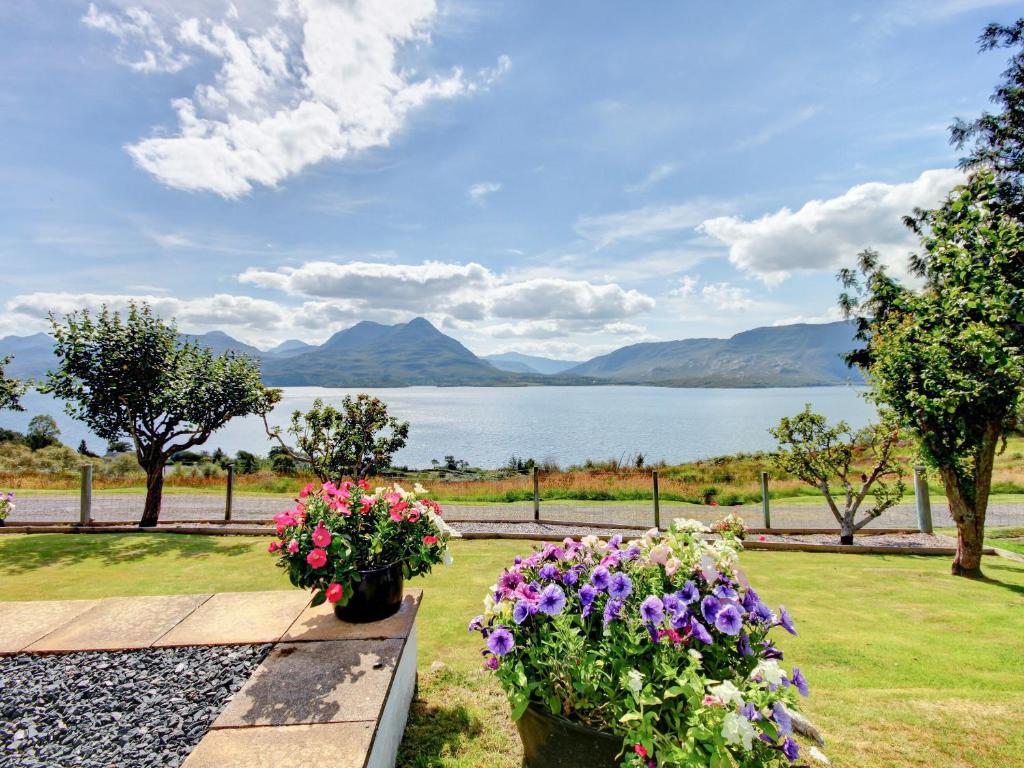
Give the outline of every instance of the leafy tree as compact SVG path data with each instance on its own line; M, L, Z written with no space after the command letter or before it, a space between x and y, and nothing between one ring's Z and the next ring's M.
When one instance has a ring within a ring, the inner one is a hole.
M325 404L319 398L315 400L311 409L305 413L295 410L288 431L296 440L296 449L289 448L281 436L279 427L271 428L264 417L266 431L294 460L309 464L314 474L323 482L330 480L339 481L346 476L361 479L372 475L389 466L393 455L405 445L410 425L388 415L386 403L365 393L355 396L344 396L340 410Z
M839 275L847 291L839 299L848 316L855 317L865 347L850 356L868 375L877 401L892 409L917 438L923 459L938 470L958 532L958 546L952 569L954 575L980 576L982 543L995 454L1007 435L1020 421L1024 400L1024 227L1001 202L1002 186L993 173L979 170L966 184L954 189L940 208L918 212L908 222L920 235L921 251L910 259L912 272L924 283L919 290L904 286L889 276L872 250L860 253L859 272L844 269Z
M227 464L231 462L226 454L220 447L217 447L209 458L211 462L223 468L226 468Z
M67 401L68 413L86 423L99 437L111 441L130 438L139 463L147 474L147 494L140 526L155 526L158 520L162 495L164 467L172 455L203 443L233 417L265 412L280 398L280 392L262 386L258 364L248 358L229 352L219 355L190 341L181 341L175 324L156 317L148 305L131 303L125 317L104 307L95 317L86 310L68 314L61 323L51 316L58 368L50 372L45 390Z
M123 440L118 439L109 441L106 449L108 454L119 454L128 452L132 449L129 443Z
M7 356L0 359L0 410L8 410L23 411L24 409L20 403L20 398L27 388L23 383L15 379L7 378L4 372L5 367L11 362L13 356Z
M289 453L280 446L273 446L269 452L269 456L273 472L277 474L289 476L296 474L297 469L295 461Z
M768 431L779 441L779 451L771 457L773 464L780 470L796 477L820 491L824 496L829 509L840 526L840 544L852 544L855 533L899 501L905 491L900 466L892 454L900 434L890 421L854 432L844 420L830 426L824 416L813 412L808 404L803 411L792 417L783 417L777 426ZM852 468L857 459L867 459L872 468L866 473L860 473ZM843 487L841 506L830 490L833 479ZM857 516L870 493L873 502L857 520Z
M77 451L80 455L91 458L98 458L96 454L91 451L90 450L85 439L82 439L78 447Z
M241 474L253 474L259 471L260 465L260 461L258 457L252 453L244 450L239 450L236 454L234 463L237 471Z
M33 450L37 450L59 443L60 431L53 417L43 414L33 416L29 423L25 439L26 445Z

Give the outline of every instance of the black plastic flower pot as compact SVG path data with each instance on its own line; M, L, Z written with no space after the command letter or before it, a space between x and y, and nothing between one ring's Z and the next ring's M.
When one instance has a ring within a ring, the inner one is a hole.
M574 723L530 705L516 723L523 745L524 753L523 768L616 768L620 763L619 755L623 746L621 737Z
M404 575L401 562L369 571L360 571L361 580L355 585L349 600L345 606L335 605L334 611L337 618L352 623L366 623L384 619L396 613L401 606L403 598Z

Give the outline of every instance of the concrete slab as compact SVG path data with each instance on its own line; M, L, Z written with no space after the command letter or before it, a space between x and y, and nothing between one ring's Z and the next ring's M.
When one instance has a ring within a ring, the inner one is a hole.
M191 615L154 643L156 647L195 645L245 644L277 642L311 600L311 594L304 591L279 591L239 593L217 593Z
M0 602L0 654L16 653L57 629L96 605L97 600L69 600L63 601Z
M278 644L214 722L214 728L364 721L375 721L379 718L405 642L400 640L350 640Z
M210 731L184 762L182 768L308 768L315 766L338 768L363 768L373 736L374 726L372 722L335 723L230 729Z
M422 589L409 589L405 593L402 606L396 614L384 620L375 622L356 624L341 621L334 615L332 605L325 603L316 607L307 607L283 636L281 642L297 642L335 640L387 639L407 637L411 630L422 595Z
M148 647L209 599L211 595L178 595L113 598L103 600L29 646L27 650L33 652L61 652L87 650L122 650Z

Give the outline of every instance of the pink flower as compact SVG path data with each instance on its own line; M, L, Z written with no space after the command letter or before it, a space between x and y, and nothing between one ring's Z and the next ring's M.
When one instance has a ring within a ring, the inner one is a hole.
M419 510L414 507L409 511L407 518L410 523L415 523L419 521L421 514Z
M484 668L491 670L497 670L499 666L499 659L495 656L489 656L484 662Z
M338 583L331 583L326 590L326 597L327 601L333 604L338 602L343 596L343 587Z
M358 482L358 487L364 491L369 491L370 489L369 482L364 479L360 479Z
M315 491L315 483L309 483L301 490L299 494L300 498L304 498L308 496Z
M292 539L287 546L287 551L292 554L298 553L299 549L299 543L296 539Z
M759 535L758 538L759 541L763 542L767 540L765 535Z
M281 544L277 541L271 541L268 547L268 553L274 553L281 549Z
M327 554L323 549L315 548L309 552L306 558L308 564L314 569L318 569L326 565L327 559Z
M296 521L292 515L292 511L287 511L278 514L273 517L274 522L280 527L292 526L296 525Z
M433 545L438 543L437 537L431 535L423 536L423 543L429 545Z
M322 522L319 522L312 534L312 540L317 547L326 548L331 544L332 536L330 532L324 527Z
M363 496L360 500L361 507L360 508L360 513L365 514L369 512L375 502L374 498L370 496Z

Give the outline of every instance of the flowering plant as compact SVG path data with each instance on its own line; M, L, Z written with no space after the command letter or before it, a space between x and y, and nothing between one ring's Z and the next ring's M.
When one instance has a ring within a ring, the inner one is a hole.
M722 534L729 532L737 539L744 540L747 530L744 519L734 513L730 513L720 520L712 524L711 528L714 532Z
M372 493L366 481L353 482L309 484L301 492L294 508L273 517L278 538L269 544L269 552L278 555L278 566L286 569L293 586L316 590L311 604L320 605L326 601L344 606L352 595L352 586L361 579L359 572L401 563L405 578L429 572L434 564L452 562L447 546L449 537L459 535L442 520L440 505L426 497L426 489L419 485L411 492L396 484L390 487L377 487Z
M14 499L16 494L12 491L7 492L0 492L0 521L4 521L15 508Z
M641 539L624 543L619 535L604 544L592 536L547 546L504 570L485 602L485 612L469 624L485 638L484 665L496 673L510 699L515 720L532 704L575 722L624 737L623 767L785 766L798 759L799 745L790 737L799 694L808 695L807 682L798 667L786 672L779 664L783 654L768 636L776 626L797 634L784 607L775 612L763 603L737 567L739 540L727 529L720 540L706 541L707 527L696 521L678 519L664 535L653 529Z

